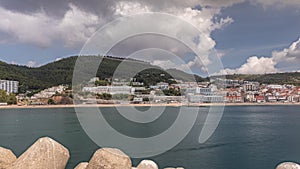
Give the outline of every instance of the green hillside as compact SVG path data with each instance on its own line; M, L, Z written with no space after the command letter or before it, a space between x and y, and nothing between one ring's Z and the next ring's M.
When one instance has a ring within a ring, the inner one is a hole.
M31 68L24 66L14 65L0 62L0 79L15 80L20 81L20 86L19 91L22 93L28 90L41 90L53 86L63 84L72 84L73 71L78 56L73 56L35 68ZM185 81L191 81L195 80L199 82L210 80L207 78L203 78L197 75L191 75L179 70L175 69L164 70L157 66L152 65L146 62L136 60L111 57L101 57L103 58L96 75L102 79L114 77L117 78L128 78L133 77L128 75L128 72L136 72L135 77L138 81L143 82L147 85L152 85L158 82L174 82L169 79L177 79ZM280 73L274 74L252 75L227 75L227 79L237 79L242 80L257 81L261 83L269 84L273 83L280 84L289 84L300 85L300 73L294 72L296 73ZM80 61L84 62L80 76L87 78L91 78L84 75L92 72L91 67L96 64L99 59L97 56L86 56ZM116 74L116 68L122 64L123 69Z
M62 59L58 61L50 63L40 67L35 68L31 68L24 66L14 65L0 62L0 79L15 80L19 81L20 85L19 92L22 93L28 90L39 90L47 88L55 85L66 84L71 84L72 82L73 72L76 61L78 57L74 56L68 58ZM128 72L140 72L135 76L137 80L143 82L148 85L152 85L159 81L168 82L171 77L167 72L163 70L159 67L148 64L150 63L134 60L130 60L121 58L109 57L103 57L102 61L97 72L97 76L101 78L101 79L113 77L125 78L128 76ZM174 78L186 81L191 81L189 80L195 79L198 81L202 81L207 80L198 76L190 75L186 73L175 69L170 70L172 75L176 75ZM84 72L91 72L90 68L97 63L98 58L94 56L79 57L84 58L83 62L84 67L81 68L83 73L81 77L85 77ZM116 68L121 64L122 63L124 69L116 74L115 72ZM161 74L165 74L165 76L161 76ZM141 73L140 70L144 70Z
M283 73L265 74L256 75L258 74L242 74L226 75L226 78L229 79L239 80L256 81L265 84L292 84L298 86L300 85L300 72L293 72L289 73Z

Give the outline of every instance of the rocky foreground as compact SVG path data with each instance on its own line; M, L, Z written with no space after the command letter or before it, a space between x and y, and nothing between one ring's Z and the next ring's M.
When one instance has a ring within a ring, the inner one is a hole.
M70 157L69 150L59 143L52 139L48 137L44 137L39 139L31 146L20 156L17 158L11 150L4 148L0 147L0 169L65 169L67 163ZM133 167L130 157L125 154L121 150L112 148L101 148L95 152L89 162L83 162L77 165L74 169L159 169L158 165L154 162L150 160L143 160L137 167ZM184 169L181 167L173 168L172 167L164 169Z
M19 157L17 158L11 150L4 148L0 147L0 169L65 169L67 163L70 157L68 149L59 143L52 139L47 137L39 139L30 147ZM154 162L150 160L143 160L137 167L133 167L130 157L125 154L121 150L112 148L101 148L95 152L89 162L83 162L78 164L74 169L159 169L158 165ZM300 165L290 162L279 164L276 169L300 169ZM164 169L184 169L181 167L174 168L170 167Z

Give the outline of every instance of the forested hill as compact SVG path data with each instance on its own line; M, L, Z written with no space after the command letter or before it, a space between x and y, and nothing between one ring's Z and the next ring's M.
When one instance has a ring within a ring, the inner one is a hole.
M16 80L20 82L20 86L19 90L21 93L27 90L41 90L53 86L63 84L71 84L72 82L73 70L78 56L73 56L68 58L62 59L36 68L32 68L24 66L8 64L0 61L0 79L12 80ZM97 76L103 79L113 77L115 70L121 63L126 63L126 69L122 72L124 76L130 71L139 72L136 76L137 80L143 82L147 85L151 85L161 81L166 82L171 82L170 79L174 78L186 81L196 80L197 81L208 81L208 78L202 78L197 75L191 75L179 70L173 69L166 71L171 73L173 77L157 66L151 65L149 63L136 60L128 60L123 58L109 57L104 57L97 72ZM275 74L249 75L227 75L227 79L237 79L242 80L257 81L261 83L272 84L272 83L281 84L289 84L300 85L300 73L279 73ZM93 60L100 56L86 56L87 60L86 69L89 69L89 64L93 64ZM146 66L147 70L143 70ZM164 73L164 77L160 75Z
M0 61L0 79L12 80L16 80L20 82L19 92L24 92L27 90L39 90L47 88L53 86L63 84L71 84L72 82L73 71L76 61L78 57L76 55L71 57L62 59L36 68L32 68L24 66L8 64ZM114 74L115 70L121 62L125 62L128 68L127 72L124 70L124 74L130 71L141 70L146 67L149 68L137 74L136 77L139 81L143 81L147 85L151 85L161 81L168 82L172 78L169 74L164 71L159 67L148 64L150 63L134 60L129 60L121 58L109 57L104 57L97 72L97 76L103 78L101 79L112 77ZM208 80L196 75L191 75L176 69L171 69L170 72L178 76L173 78L175 78L187 81L195 79L198 81L203 81ZM87 61L87 70L89 64L93 64L93 60L97 59L96 56L85 56ZM166 76L159 76L163 74Z
M242 74L226 75L227 80L228 79L239 80L256 81L259 82L263 84L292 84L298 86L300 85L300 72L291 72L289 73L282 73L264 74Z
M27 90L40 90L56 84L69 84L72 76L72 68L75 62L75 57L70 57L70 58L48 64L47 65L35 68L31 68L26 66L15 65L9 64L2 62L0 62L0 79L11 80L16 80L20 82L19 91L23 92Z

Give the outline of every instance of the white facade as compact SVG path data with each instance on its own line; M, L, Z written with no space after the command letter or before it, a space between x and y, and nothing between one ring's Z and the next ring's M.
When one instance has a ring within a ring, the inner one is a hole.
M159 89L165 90L169 89L169 84L164 82L160 82L155 85L158 86Z
M60 93L61 94L66 88L66 86L61 85L59 86L55 86L44 90L40 92L35 94L32 98L37 98L39 99L44 98L49 98L56 94L56 93Z
M192 94L197 94L208 95L212 95L213 93L211 88L203 88L199 87L195 87L193 88L187 88L185 92L187 94L191 93Z
M101 93L118 94L132 94L132 87L130 86L98 86L96 87L85 87L84 86L83 91L88 92L97 93Z
M8 93L18 93L18 89L19 83L18 81L2 80L0 80L0 89L3 90L4 90Z
M94 77L90 79L89 83L96 83L94 82L99 81L99 77Z
M246 91L257 91L259 88L259 83L247 83L243 85L243 90Z
M224 96L216 95L188 95L188 101L194 103L219 103L224 102Z
M274 84L272 85L268 85L267 88L274 89L283 89L283 86L282 85L278 85Z

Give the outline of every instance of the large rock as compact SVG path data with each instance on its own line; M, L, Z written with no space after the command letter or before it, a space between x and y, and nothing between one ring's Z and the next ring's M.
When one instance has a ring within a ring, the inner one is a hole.
M88 162L82 162L78 164L74 169L86 169L88 164Z
M138 164L137 169L158 169L158 165L154 162L150 160L144 160L142 161L141 161L139 165Z
M117 149L109 148L103 148L96 151L90 161L86 169L131 169L132 165L131 159L125 154L121 151Z
M11 164L16 161L17 158L16 157L12 151L8 149L1 147L0 148L0 169L4 169L8 167Z
M300 165L297 164L292 162L285 162L280 164L275 168L278 169L300 169Z
M45 138L41 138L39 139L29 148L9 167L6 169L65 169L65 167L69 158L70 157L69 152L66 148L57 142L50 138L46 137Z

